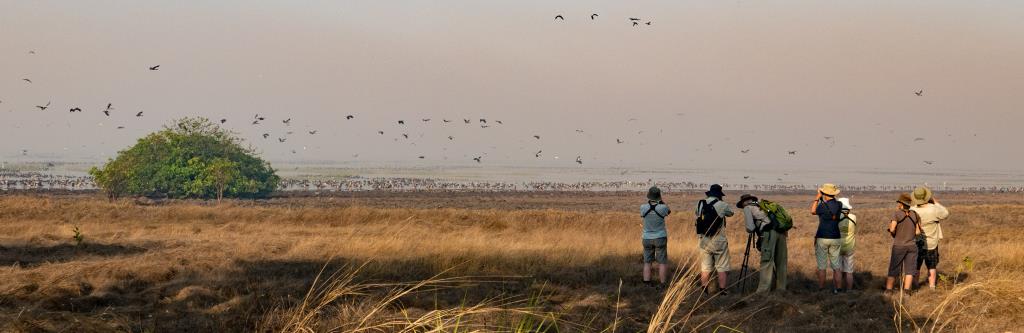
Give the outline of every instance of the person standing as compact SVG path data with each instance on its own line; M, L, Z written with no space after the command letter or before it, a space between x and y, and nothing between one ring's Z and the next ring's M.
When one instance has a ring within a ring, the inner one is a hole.
M857 216L851 213L852 207L849 198L840 198L836 200L842 204L840 220L838 225L842 241L839 257L840 270L843 274L845 279L845 290L852 290L854 283L854 260L855 240L856 224Z
M727 294L727 277L730 265L730 260L728 248L728 241L725 231L727 218L734 215L729 205L722 200L725 196L721 185L715 184L710 187L709 191L705 192L706 198L698 202L695 213L697 218L696 231L698 238L698 248L701 258L701 285L706 293L712 271L717 272L718 284L721 294Z
M889 233L893 238L893 242L885 288L887 292L892 292L896 278L900 276L902 270L903 282L903 290L909 292L912 286L914 277L917 275L916 264L918 253L918 247L915 242L915 236L921 234L920 218L915 211L911 210L911 195L904 193L898 198L898 209L892 217L888 229Z
M665 219L671 212L668 205L663 202L661 191L658 187L651 187L647 194L647 203L640 206L640 210L642 221L643 269L642 271L643 283L647 285L651 284L652 263L656 261L658 265L658 275L659 281L663 286L667 281L667 231L665 225Z
M817 272L819 289L825 289L827 269L832 268L834 287L832 291L834 295L840 292L842 279L839 263L839 254L842 243L841 234L838 227L841 211L841 204L834 198L840 193L840 189L834 184L826 183L819 188L815 199L810 208L811 214L818 216L819 224L815 236L815 252L817 264Z
M920 226L926 238L926 242L925 246L919 249L916 268L923 273L925 272L920 270L923 263L927 268L927 279L929 288L934 289L936 284L937 266L939 259L939 242L943 237L940 221L947 219L949 215L948 209L940 204L934 197L932 192L928 187L916 187L911 196L913 208L911 208L920 218Z
M765 211L760 208L758 198L749 194L743 194L736 206L743 209L745 224L748 232L757 234L760 240L758 249L761 254L759 284L756 292L761 293L773 290L786 290L787 258L787 245L786 241L787 233L778 231Z

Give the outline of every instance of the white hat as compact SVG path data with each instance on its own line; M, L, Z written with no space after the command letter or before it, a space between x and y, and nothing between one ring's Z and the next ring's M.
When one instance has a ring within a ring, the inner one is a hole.
M845 210L852 210L852 206L850 203L849 198L837 198L839 199L835 199L842 204L842 209Z

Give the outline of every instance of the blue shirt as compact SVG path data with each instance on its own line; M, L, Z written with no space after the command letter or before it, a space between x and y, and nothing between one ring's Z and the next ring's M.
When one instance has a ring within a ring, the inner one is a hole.
M816 210L816 214L819 219L819 223L815 238L834 239L840 239L841 235L838 224L839 223L838 219L841 215L842 204L834 199L826 201L819 201Z
M647 213L651 206L651 203L646 203L640 206L640 211L643 221L643 230L642 239L648 239L667 238L667 232L665 226L665 218L670 214L670 210L668 206L664 204L655 204L655 210ZM643 216L646 212L647 216Z

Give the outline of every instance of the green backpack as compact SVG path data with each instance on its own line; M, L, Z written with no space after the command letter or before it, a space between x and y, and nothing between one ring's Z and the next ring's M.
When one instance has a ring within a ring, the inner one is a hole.
M760 200L758 204L760 209L767 213L768 216L774 225L774 230L785 232L792 228L793 224L792 217L786 212L785 208L778 204L778 203L766 200Z

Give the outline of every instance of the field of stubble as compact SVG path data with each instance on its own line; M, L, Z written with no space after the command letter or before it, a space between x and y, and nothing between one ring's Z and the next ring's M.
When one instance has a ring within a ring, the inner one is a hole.
M790 291L745 297L735 290L730 296L708 298L692 292L693 274L682 274L675 288L664 291L639 284L640 252L638 206L643 200L642 193L535 193L527 194L363 193L333 197L279 198L266 201L237 201L216 205L201 202L137 203L130 199L112 203L94 196L0 195L0 332L364 331L369 332L491 331L604 332L739 330L745 332L1019 331L1024 325L1024 251L1021 234L1024 229L1024 197L1020 194L936 194L954 215L942 224L946 237L941 246L940 273L946 277L937 291L922 291L904 299L881 294L891 241L884 229L896 195L891 193L849 194L860 218L857 247L857 290L838 296L816 290L812 244L816 220L805 212L812 195L759 193L761 197L781 202L797 217L789 238ZM665 200L676 212L668 218L672 268L689 268L696 252L691 223L697 193L666 193ZM728 227L734 279L738 276L745 238L738 215ZM80 229L81 242L74 240L76 226ZM671 302L661 303L667 291ZM741 194L729 192L729 201Z

